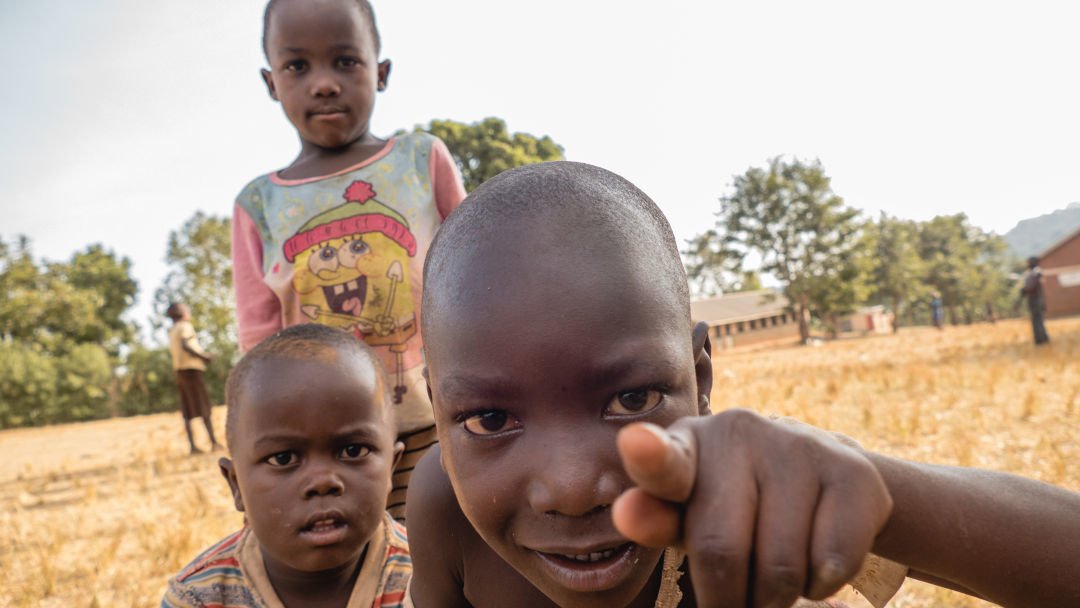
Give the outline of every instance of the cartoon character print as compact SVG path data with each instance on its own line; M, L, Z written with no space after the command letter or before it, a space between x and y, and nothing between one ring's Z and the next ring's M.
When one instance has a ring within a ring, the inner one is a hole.
M407 260L417 254L416 240L403 216L376 200L372 184L356 179L344 191L344 203L313 218L284 243L285 259L294 265L292 285L299 297L301 312L312 321L349 330L372 346L387 346L396 356L396 380L393 401L400 404L407 389L403 379L403 357L407 341L418 333Z

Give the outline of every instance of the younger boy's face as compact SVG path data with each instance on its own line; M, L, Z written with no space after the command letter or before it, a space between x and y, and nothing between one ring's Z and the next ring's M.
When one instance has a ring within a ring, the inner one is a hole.
M233 460L221 461L238 509L244 511L269 563L296 571L314 572L336 568L358 559L382 519L396 453L392 423L387 418L382 385L372 364L360 355L327 347L318 357L305 360L280 357L258 361L245 380L230 449Z
M645 269L614 255L604 274L592 273L567 250L524 246L546 252L529 263L519 255L478 256L469 262L469 273L452 281L463 296L441 302L426 324L429 376L444 464L464 513L489 546L560 606L627 606L641 593L659 563L662 552L628 543L613 527L610 510L613 501L630 485L616 450L616 432L629 422L648 421L664 426L697 411L698 400L690 329L666 282L658 280Z
M274 8L266 38L266 50L271 69L262 73L272 97L281 102L286 115L304 141L328 149L340 148L367 136L377 92L386 86L390 68L389 60L379 63L367 18L352 0L294 0L279 2Z

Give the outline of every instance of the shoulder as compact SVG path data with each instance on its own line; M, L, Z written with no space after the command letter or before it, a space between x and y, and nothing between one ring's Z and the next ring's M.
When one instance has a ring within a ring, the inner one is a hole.
M161 605L165 607L180 606L228 606L238 608L262 608L263 604L254 594L241 566L239 555L240 549L246 536L246 530L241 530L221 540L198 556L170 581Z
M235 201L236 205L253 215L258 215L267 193L274 185L270 177L270 172L259 176L248 182L241 190L236 197Z
M475 534L460 509L448 478L441 467L439 445L434 445L417 463L410 481L407 520L410 532L410 549L414 571L410 587L411 600L419 608L434 605L464 605L462 536Z
M393 520L389 513L384 513L384 530L386 537L386 548L383 562L381 566L382 572L378 594L375 599L373 606L381 608L400 608L404 603L408 585L412 577L412 564L408 544L408 539L405 527Z
M194 578L203 579L209 576L219 575L234 576L241 576L239 560L239 549L246 530L240 530L226 537L203 552L181 570L174 579L180 583L185 583Z
M442 143L437 137L429 133L422 131L413 131L396 137L396 145L417 149L423 151L429 151L436 142Z

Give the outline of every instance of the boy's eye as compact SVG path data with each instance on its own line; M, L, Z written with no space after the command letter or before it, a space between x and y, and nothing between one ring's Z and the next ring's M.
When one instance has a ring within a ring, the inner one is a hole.
M466 431L474 435L483 436L488 436L515 430L521 427L521 422L515 417L504 411L498 410L492 410L473 414L463 419L462 423Z
M639 389L618 393L608 405L607 413L614 415L631 415L644 413L658 407L663 400L663 393L654 389Z
M357 59L349 57L343 57L338 59L338 66L348 68L354 67L360 63Z
M357 444L351 444L342 449L339 457L347 459L357 459L362 458L370 454L371 450L368 446Z
M299 72L304 70L307 66L307 62L302 60L296 60L288 63L284 66L284 70L292 72Z
M291 465L296 463L297 458L295 453L291 451L283 451L272 455L266 459L266 462L272 466L277 467L282 467Z

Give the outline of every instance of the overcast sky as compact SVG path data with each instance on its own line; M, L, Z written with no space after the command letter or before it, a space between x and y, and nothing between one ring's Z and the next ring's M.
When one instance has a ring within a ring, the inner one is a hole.
M1021 219L1050 212L1080 199L1080 4L1071 2L747 2L551 0L540 4L495 0L374 0L385 51L394 64L389 89L378 98L372 128L382 136L438 117L470 122L490 115L505 118L511 130L550 135L565 147L567 158L606 166L636 183L661 205L682 240L708 228L733 175L782 154L821 159L837 193L860 210L917 219L963 211L982 227L1004 233ZM288 164L298 151L297 137L259 80L262 0L0 0L0 178L9 192L1 200L0 239L27 234L37 256L60 260L96 241L132 259L141 294L133 316L144 325L153 291L162 281L167 234L197 211L230 215L234 197L250 178Z

